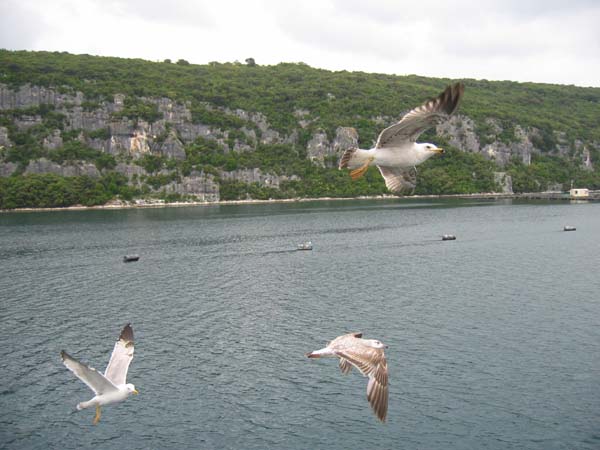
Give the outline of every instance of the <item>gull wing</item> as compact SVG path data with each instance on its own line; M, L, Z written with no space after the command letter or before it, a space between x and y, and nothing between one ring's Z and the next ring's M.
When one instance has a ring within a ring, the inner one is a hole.
M386 183L388 190L395 194L402 195L409 195L414 192L416 185L416 179L417 171L415 167L405 168L382 166L377 166Z
M70 370L82 381L97 395L101 395L118 390L116 386L107 378L95 369L84 364L72 357L64 351L61 351L61 355L64 365Z
M377 349L360 344L335 352L341 357L357 368L362 374L369 377L367 389L367 398L375 414L381 421L385 422L387 414L389 390L388 387L388 376L387 363L383 349Z
M349 361L342 357L340 357L339 360L339 367L343 374L347 374L351 371L352 365Z
M134 349L134 339L131 324L127 324L121 332L119 339L115 344L110 360L104 374L110 381L116 385L121 385L126 383L126 379L128 368L133 357Z
M420 134L428 128L447 119L452 114L456 111L464 92L464 86L461 82L447 87L441 94L418 107L413 109L403 116L401 120L395 124L385 129L380 134L375 148L398 147L409 142L414 142Z

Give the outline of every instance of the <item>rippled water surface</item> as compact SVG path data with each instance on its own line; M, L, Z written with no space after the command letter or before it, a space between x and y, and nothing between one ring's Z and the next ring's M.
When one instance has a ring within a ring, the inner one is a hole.
M599 449L600 441L600 204L421 201L413 199L131 210L16 213L0 215L0 448L76 449L94 446L103 449L355 449L378 448L437 449ZM355 371L343 377L334 360L308 360L303 353L322 347L332 338L353 330L386 342L391 385L388 424L377 423L366 400L366 380ZM62 365L59 352L63 349L103 371L122 325L132 321L137 345L128 378L141 392L123 403L104 408L100 425L92 426L93 410L75 411L76 403L91 398L91 392ZM293 251L298 242L312 240L314 251ZM122 255L139 252L140 262L123 264ZM440 241L443 233L457 234L457 241ZM562 232L566 224L577 226L577 232Z

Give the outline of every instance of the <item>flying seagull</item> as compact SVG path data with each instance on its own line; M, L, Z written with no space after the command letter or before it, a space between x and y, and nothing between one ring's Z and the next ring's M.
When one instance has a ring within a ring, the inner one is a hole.
M97 424L101 416L101 406L119 402L124 400L131 394L139 394L132 383L126 383L126 375L134 352L133 331L131 325L127 324L121 332L119 339L115 345L109 362L104 374L82 363L69 355L63 350L61 356L64 364L70 370L93 391L95 395L91 400L77 404L76 408L79 410L95 406L97 412L92 423Z
M385 423L388 406L388 378L387 363L383 349L388 347L376 339L362 339L362 333L351 333L334 338L325 348L305 354L309 358L332 357L339 357L339 367L344 375L351 371L352 366L356 367L363 375L369 377L367 388L367 398L378 419Z
M411 110L403 116L399 122L383 130L379 136L375 147L369 150L363 150L356 148L346 150L342 156L339 165L339 169L351 168L350 176L355 180L363 176L369 166L376 165L384 179L387 187L391 192L399 195L413 192L416 185L416 165L421 164L435 154L442 154L444 150L431 143L415 143L418 136L428 128L445 120L457 110L464 91L464 86L461 82L447 87L440 95Z

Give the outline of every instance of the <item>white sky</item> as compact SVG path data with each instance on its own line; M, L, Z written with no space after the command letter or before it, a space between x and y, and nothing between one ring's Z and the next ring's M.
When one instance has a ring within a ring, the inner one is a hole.
M303 62L311 66L333 70L360 71L403 75L412 74L437 77L546 82L600 87L600 0L341 0L311 0L297 1L275 0L0 0L0 48L15 50L43 50L145 59L155 61L185 59L194 64L240 61L252 56L258 64L276 64L280 62Z

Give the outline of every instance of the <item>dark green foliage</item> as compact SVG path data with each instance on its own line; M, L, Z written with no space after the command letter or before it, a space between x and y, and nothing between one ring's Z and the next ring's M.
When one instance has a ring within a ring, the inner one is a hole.
M108 141L111 130L65 130L65 116L51 105L43 105L21 110L0 111L0 126L6 127L13 147L0 150L2 160L17 163L21 174L31 159L48 157L57 162L85 160L92 162L103 171L103 177L96 182L41 178L52 185L51 192L63 193L52 200L41 195L39 205L83 203L73 189L78 188L89 193L91 200L119 196L129 198L156 190L196 170L214 175L220 183L222 199L304 197L348 197L388 193L377 169L372 167L362 179L353 182L345 171L337 171L337 157L326 157L324 169L307 160L306 145L316 132L322 130L332 139L338 126L352 126L358 130L361 147L371 147L380 131L409 109L438 94L451 80L416 77L314 69L302 63L260 67L249 57L245 64L212 62L206 65L194 65L184 60L155 63L138 59L107 58L54 52L0 51L0 82L14 88L27 83L73 94L79 90L85 94L84 110L91 111L112 100L116 93L125 94L124 107L115 117L154 122L163 118L157 106L148 99L165 97L191 105L192 122L205 124L219 130L230 150L237 141L250 146L252 151L232 152L214 140L200 139L185 146L187 159L181 161L148 154L134 162L150 172L141 191L127 186L127 179L111 171L118 161L112 156L89 148L79 142L79 135ZM417 194L471 193L497 190L493 176L495 170L506 170L513 178L513 186L516 192L543 190L554 183L600 188L600 171L583 170L573 141L600 142L600 89L542 84L465 80L465 96L460 111L474 120L476 133L482 145L498 141L510 144L516 140L516 126L537 128L540 134L532 139L533 145L543 153L534 157L529 167L513 160L506 169L500 169L480 155L460 152L447 146L432 129L423 134L419 140L438 143L449 150L444 157L434 157L418 168ZM219 172L254 168L295 179L282 182L279 189L220 180ZM257 124L231 113L237 109L264 114L270 127L285 135L297 134L295 144L266 145L261 143L261 132ZM2 181L4 187L12 189L20 182L35 193L41 179L15 176L11 182ZM40 143L58 129L65 145L60 150L45 150ZM572 151L565 157L556 157L557 132L561 132ZM165 132L155 139L156 144L162 144L172 130L167 122ZM593 162L599 164L600 151L589 145ZM30 197L11 204L33 204ZM16 127L16 119L34 124ZM255 131L257 142L246 134L248 130ZM184 198L162 192L164 198Z
M533 155L531 163L528 167L517 159L512 159L507 169L508 174L512 176L513 186L514 193L533 192L547 190L552 185L556 183L562 184L563 190L569 189L572 180L574 187L580 187L584 186L591 189L600 189L600 172L585 170L579 165L570 160L565 159L552 156L538 155Z
M113 114L113 117L118 118L126 117L130 119L141 119L148 122L154 122L162 118L162 115L159 111L157 105L143 100L139 98L130 96L125 98L124 102L124 106L122 110Z
M191 110L193 123L200 123L208 125L214 125L224 130L227 129L238 129L248 125L249 129L252 126L245 121L233 115L225 113L219 110L213 109L209 109L204 105L194 105Z
M65 162L86 161L93 162L99 170L108 169L113 169L116 165L116 161L113 156L88 147L79 141L75 140L64 143L63 148L48 152L49 159L57 163L61 164Z
M146 178L145 182L154 189L157 190L161 187L166 185L174 181L180 181L180 178L177 172L173 172L169 174L162 174L158 175L150 176Z
M88 137L92 139L97 139L106 140L110 139L111 135L110 130L109 128L101 128L87 133Z
M212 62L207 65L193 65L181 60L176 64L155 63L138 59L107 58L63 53L12 51L0 50L0 82L15 86L27 83L45 86L65 86L73 91L82 91L88 101L112 99L115 93L123 93L128 96L167 97L180 101L190 100L193 108L201 108L202 103L265 113L272 127L286 133L297 127L294 111L304 109L310 111L311 129L321 128L333 133L338 126L355 126L361 129L361 142L372 140L378 132L361 125L361 118L368 120L379 116L397 118L406 110L439 93L451 80L414 76L400 76L354 72L333 72L312 68L304 64L284 63L272 66ZM461 112L474 119L479 128L487 117L495 118L508 128L506 139L511 140L513 126L545 128L562 131L582 139L600 140L600 89L532 83L494 82L483 80L465 80L466 90Z
M479 154L463 152L444 144L446 151L442 157L433 157L418 167L416 194L467 194L481 192L494 192L500 190L494 180L493 172L499 168Z
M157 172L163 168L167 159L162 156L159 156L151 154L145 154L143 157L135 161L136 164L144 168L148 172L152 174Z
M88 206L106 203L111 197L99 181L86 177L62 177L51 174L31 175L20 177L14 177L0 178L0 208L4 209L28 207L59 207L80 204Z
M126 177L116 173L109 173L100 178L91 178L86 176L68 177L62 177L54 174L32 175L12 177L0 177L0 209L7 209L31 207L62 207L80 204L86 206L101 205L115 197L130 200L141 193L137 190L128 185Z
M220 194L221 200L234 200L257 199L262 200L286 198L283 192L278 189L267 187L262 187L257 183L248 184L235 181L223 181L220 185Z

